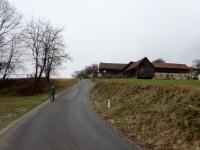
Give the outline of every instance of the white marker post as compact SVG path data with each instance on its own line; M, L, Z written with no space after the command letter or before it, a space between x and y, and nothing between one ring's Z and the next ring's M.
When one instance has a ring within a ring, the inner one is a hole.
M111 106L111 99L109 97L107 100L108 107L110 110Z

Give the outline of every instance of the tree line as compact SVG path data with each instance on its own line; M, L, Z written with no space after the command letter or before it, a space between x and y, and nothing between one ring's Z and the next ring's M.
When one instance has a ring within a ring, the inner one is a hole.
M48 81L53 73L55 73L57 68L62 65L64 61L70 60L72 58L65 52L65 48L66 48L63 36L63 27L56 27L52 25L49 21L42 19L32 19L26 22L27 23L22 23L22 15L17 11L15 7L11 5L8 1L4 0L0 0L0 76L3 81L9 78L11 74L21 69L29 58L32 63L32 67L34 68L34 72L35 86L41 81L42 76L45 76Z
M72 75L72 77L77 78L85 78L83 79L92 78L96 78L97 77L98 69L98 64L92 64L88 66L87 66L83 69L79 71L75 71Z

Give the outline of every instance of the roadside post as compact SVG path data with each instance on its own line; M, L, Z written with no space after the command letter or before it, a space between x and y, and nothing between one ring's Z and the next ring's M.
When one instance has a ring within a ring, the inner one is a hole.
M109 110L111 107L111 99L109 95L110 95L109 92L109 83L107 79L106 83L107 82L106 86L107 100L107 106Z
M107 100L107 105L110 110L111 107L111 99L109 97Z

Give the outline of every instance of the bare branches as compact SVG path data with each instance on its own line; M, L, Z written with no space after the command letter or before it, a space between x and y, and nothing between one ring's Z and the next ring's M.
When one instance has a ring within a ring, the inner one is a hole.
M20 61L16 61L19 60L20 55L17 55L19 51L18 52L17 46L19 43L19 27L21 19L21 15L16 11L14 7L10 5L8 1L2 0L0 2L0 74L3 78L3 79L7 78L10 74L10 73L14 72L19 62Z
M8 1L4 0L0 0L0 76L4 79L8 78L10 74L14 72L15 70L19 68L20 64L25 62L22 59L22 50L25 53L29 52L27 56L32 58L33 63L35 72L35 81L39 83L42 76L46 76L47 79L49 79L52 73L56 71L58 67L62 65L66 61L72 59L65 51L65 44L63 38L63 28L54 27L47 21L39 19L37 20L32 20L27 23L21 33L20 28L21 16L16 10Z
M22 35L23 42L25 43L25 47L31 51L32 57L34 62L35 74L35 79L38 78L38 77L40 66L42 66L43 52L43 42L45 31L46 25L45 27L45 22L41 20L33 20L28 23L27 23Z
M165 63L165 60L161 58L159 58L155 60L154 59L153 63Z
M200 69L200 59L197 59L193 61L193 66L197 68L198 69Z
M57 69L63 62L70 59L70 56L65 53L65 44L63 40L62 34L63 30L62 28L56 28L52 26L49 22L42 20L33 20L28 23L27 24L23 32L23 40L25 44L25 47L31 51L34 64L35 72L35 82L39 82L42 76L45 75L47 79L48 80L49 80L51 73Z
M21 19L21 15L16 11L14 7L10 5L8 1L2 0L0 2L0 46L4 45L4 39L5 41L7 37L5 37L9 35L8 34L18 27L20 23Z
M14 35L9 46L9 49L7 51L7 57L4 58L6 58L5 62L6 62L4 67L3 70L3 78L4 80L10 76L10 74L14 72L19 66L21 62L21 58L22 54L21 51L18 46L20 42L20 41L19 37L15 36Z
M47 52L48 59L47 60L45 70L46 78L49 80L51 74L56 71L57 68L62 65L62 63L68 60L71 60L71 58L65 51L65 46L62 35L63 29L61 28L55 28L51 26L48 27L50 27L48 31L50 36L46 36L47 41L51 41L49 42L45 42L46 48L48 49Z
M71 75L75 78L93 78L97 77L98 69L98 65L97 64L93 64L89 66L86 66L84 69L79 71L75 71L73 75Z

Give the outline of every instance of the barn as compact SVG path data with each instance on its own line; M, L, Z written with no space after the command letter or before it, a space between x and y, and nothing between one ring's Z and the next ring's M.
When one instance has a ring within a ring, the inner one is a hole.
M126 69L123 71L123 75L126 77L136 77L140 79L152 79L154 77L154 73L155 73L153 64L148 60L149 59L145 57L145 58L142 59L132 64Z
M189 77L189 73L190 69L187 65L183 64L166 63L153 63L153 65L155 69L155 77L161 79L166 79L164 78L173 79L188 79Z
M155 77L155 78L162 79L168 78L173 79L186 79L188 78L189 70L190 70L188 66L184 64L166 63L153 63L146 57L138 61L134 62L132 62L132 61L126 64L108 63L100 63L99 66L99 74L104 78L129 77L136 77L140 79L151 79Z

